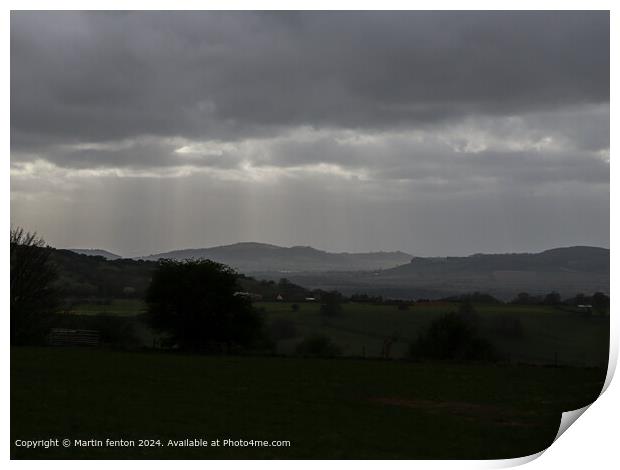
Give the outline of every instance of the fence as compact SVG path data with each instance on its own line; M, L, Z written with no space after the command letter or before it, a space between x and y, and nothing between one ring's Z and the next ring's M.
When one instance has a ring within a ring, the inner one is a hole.
M100 334L98 330L82 330L74 329L52 328L48 337L48 343L53 346L98 346L100 343Z

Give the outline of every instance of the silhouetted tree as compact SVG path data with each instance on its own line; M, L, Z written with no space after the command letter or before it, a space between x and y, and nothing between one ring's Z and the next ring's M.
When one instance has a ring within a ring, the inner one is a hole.
M151 283L147 291L148 317L152 326L158 330L168 333L179 346L185 349L208 351L217 348L216 344L224 343L229 350L232 345L246 346L259 337L261 326L260 319L246 296L233 295L238 290L236 273L226 266L207 260L189 260L183 261L161 260L153 275Z
M582 305L587 304L587 297L582 293L580 293L576 295L572 303L575 305Z
M547 294L542 302L546 305L559 305L561 302L561 297L559 293L555 292L550 292L552 293Z
M464 316L458 313L448 313L434 320L422 335L410 345L410 357L420 359L457 360L494 360L498 358L498 354L491 343L478 335L475 326L469 322Z
M451 302L467 302L481 304L499 304L504 303L489 294L482 293L477 291L476 292L451 296L442 299L442 301Z
M610 298L603 293L597 291L592 297L592 305L595 310L599 313L603 314L609 309L610 303Z
M535 302L535 299L530 296L527 292L520 292L516 297L516 298L511 301L512 304L527 305L531 304Z
M58 293L54 285L57 275L56 269L50 261L51 250L36 233L25 232L23 228L15 228L10 231L10 327L11 345L39 343L43 341L47 328L47 318L59 305Z

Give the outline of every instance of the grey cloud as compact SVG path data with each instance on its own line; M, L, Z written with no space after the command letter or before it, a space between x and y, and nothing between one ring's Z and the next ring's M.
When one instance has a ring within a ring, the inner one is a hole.
M231 139L253 135L271 135L288 126L305 126L374 129L415 125L420 126L465 115L520 113L575 104L608 102L609 95L609 17L607 12L413 12L345 13L157 12L117 13L13 12L11 19L11 104L13 145L27 145L43 138L66 141L106 141L146 135Z
M565 181L579 181L590 184L609 184L609 163L599 151L608 147L608 107L604 106L595 109L526 115L501 119L471 119L457 125L436 126L433 130L363 133L348 131L318 131L304 129L272 138L252 139L236 142L202 141L148 137L101 144L49 145L43 153L14 153L13 163L45 159L65 169L94 169L122 168L165 171L177 167L203 168L223 170L243 170L245 164L257 168L296 169L311 168L318 164L334 165L365 178L381 180L409 180L432 187L437 186L450 193L485 182L492 184L500 181L505 185L520 187Z
M61 168L72 169L102 169L119 168L150 169L178 167L192 167L233 168L239 164L239 156L226 154L227 155L212 154L203 152L189 155L177 152L184 144L172 139L162 138L143 137L104 143L77 143L65 145L59 144L54 144L28 152L13 152L13 162L18 163L27 161L46 160Z
M11 17L11 222L43 233L52 245L102 247L129 255L250 240L287 245L306 244L325 249L349 251L400 249L422 255L468 254L473 252L535 250L570 244L609 245L609 14L605 12L301 12L287 13L227 12L12 12Z
M52 245L102 247L128 255L136 255L176 248L208 246L252 240L287 245L304 244L335 251L351 251L403 249L418 255L459 255L480 252L535 251L557 246L588 244L609 246L609 196L601 187L568 182L556 187L547 185L525 191L514 185L484 184L463 189L464 181L444 187L412 183L386 185L371 181L342 180L328 175L308 176L300 180L285 178L263 185L253 185L243 182L224 182L202 175L194 174L174 179L122 178L107 177L77 180L63 191L52 191L41 198L14 197L11 202L12 222L40 231Z

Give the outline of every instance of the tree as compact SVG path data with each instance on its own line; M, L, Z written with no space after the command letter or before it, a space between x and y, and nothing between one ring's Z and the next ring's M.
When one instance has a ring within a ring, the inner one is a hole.
M228 351L233 345L247 346L259 337L262 322L246 296L234 295L238 290L236 272L224 265L208 260L161 260L153 275L146 297L150 324L157 330L168 333L181 348L206 351L225 345Z
M498 356L494 346L487 340L478 335L475 327L462 315L458 313L448 313L437 318L429 325L428 329L413 342L410 347L410 356L419 359L457 360L496 360Z
M592 303L593 307L597 312L601 314L605 314L609 310L610 302L610 298L602 292L596 292L592 297Z
M55 267L50 260L51 250L36 233L25 232L23 228L10 229L10 323L11 345L39 343L43 341L47 328L47 318L59 306L58 293L54 285L57 275Z
M543 304L548 305L559 305L561 302L561 298L560 294L554 291L546 295L543 301Z
M534 299L526 292L522 292L515 296L517 297L510 302L514 304L524 305L528 305L532 303L534 303L535 299Z
M587 299L585 295L586 294L580 293L578 294L577 294L573 300L573 304L576 305L583 305L587 303Z

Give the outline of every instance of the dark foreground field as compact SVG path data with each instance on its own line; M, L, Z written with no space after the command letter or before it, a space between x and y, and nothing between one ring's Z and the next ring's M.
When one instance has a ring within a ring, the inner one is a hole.
M470 459L509 458L532 454L547 447L557 433L561 412L582 407L596 399L604 381L604 369L521 366L469 365L345 359L333 360L282 358L184 356L167 353L134 353L89 349L13 348L11 355L11 453L13 458L393 458L455 458ZM140 439L161 440L161 447L72 447L29 450L15 446L15 440L50 439L133 439L137 446ZM289 440L291 447L168 447L168 440L197 439Z

